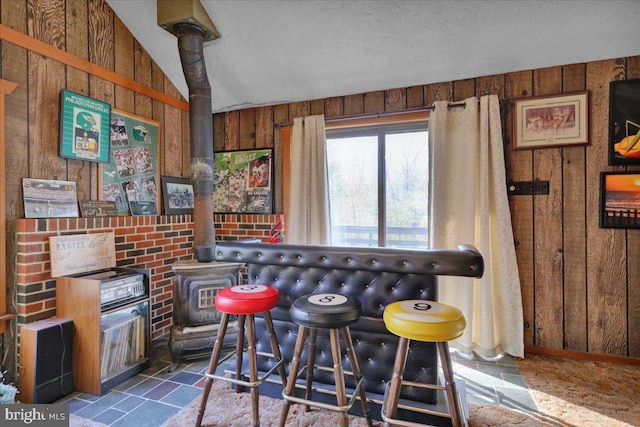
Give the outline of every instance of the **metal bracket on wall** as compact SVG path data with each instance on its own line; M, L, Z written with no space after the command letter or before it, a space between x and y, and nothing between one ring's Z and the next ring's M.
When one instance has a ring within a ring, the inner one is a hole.
M508 195L549 195L549 181L544 181L537 180L533 181L507 182L507 191Z

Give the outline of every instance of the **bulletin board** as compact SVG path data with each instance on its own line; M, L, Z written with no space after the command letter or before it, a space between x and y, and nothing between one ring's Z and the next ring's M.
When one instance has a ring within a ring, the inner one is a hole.
M255 149L253 150L240 150L215 153L215 164L213 206L214 213L252 213L271 214L273 210L273 149Z
M160 123L156 121L119 110L113 109L111 113L110 130L110 150L109 163L99 164L99 200L115 201L118 214L131 214L131 201L137 206L141 204L157 208L148 210L157 214L159 187L159 160L161 156L160 143Z

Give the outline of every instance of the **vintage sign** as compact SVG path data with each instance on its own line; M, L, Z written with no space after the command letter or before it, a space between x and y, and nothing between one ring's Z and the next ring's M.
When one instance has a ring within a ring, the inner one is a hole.
M118 216L118 212L114 201L88 200L79 201L81 213L82 217L99 217Z
M112 268L116 266L114 233L91 234L83 234L59 236L53 236L49 238L51 259L51 276L56 277L65 276L94 271L108 268Z
M109 162L109 137L111 106L106 103L62 89L60 99L61 105L60 112L61 116L60 153L61 157L99 162Z

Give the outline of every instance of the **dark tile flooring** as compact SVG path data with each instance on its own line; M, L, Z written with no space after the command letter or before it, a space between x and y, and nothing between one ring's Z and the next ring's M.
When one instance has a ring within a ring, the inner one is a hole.
M171 359L166 340L159 340L154 343L151 358L152 362L150 368L124 381L106 392L101 396L75 392L55 403L68 403L70 412L78 416L112 426L123 427L158 427L172 417L186 405L202 394L203 375L209 361L206 357L184 362L172 373L167 372L171 363ZM537 408L519 371L515 359L509 356L501 357L491 361L454 355L454 370L458 378L464 381L468 402L480 404L499 405L513 409L537 411Z

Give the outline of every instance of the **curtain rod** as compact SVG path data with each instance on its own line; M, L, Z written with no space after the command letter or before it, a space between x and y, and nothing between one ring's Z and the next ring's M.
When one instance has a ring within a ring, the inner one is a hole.
M325 118L325 122L334 122L346 120L350 120L364 118L377 118L392 115L399 115L409 113L432 111L436 108L433 105L428 107L423 107L398 111L367 113L344 116L338 116L329 118ZM462 107L463 109L466 105L466 101L458 101L456 102L451 102L448 106L448 108L457 108ZM287 121L289 122L274 123L274 127L285 127L293 125L293 121Z

